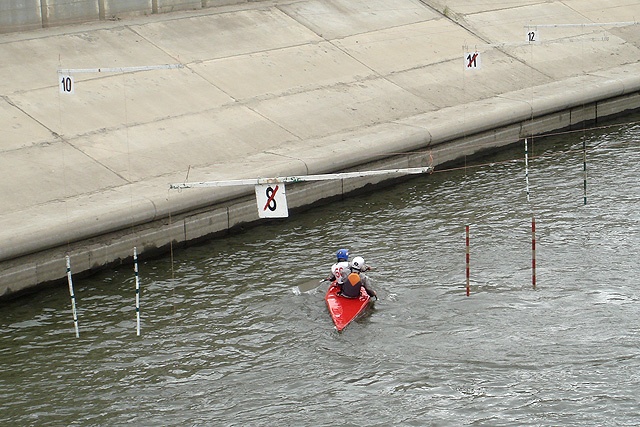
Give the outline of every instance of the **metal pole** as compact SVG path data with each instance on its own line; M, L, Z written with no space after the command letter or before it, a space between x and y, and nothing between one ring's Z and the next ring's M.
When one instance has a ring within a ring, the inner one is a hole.
M401 175L414 174L433 173L433 167L421 167L419 168L402 168L387 170L382 170L364 171L314 175L307 175L283 177L246 179L215 181L196 182L175 184L170 184L169 189L176 189L232 186L251 185L256 185L318 181L372 176L387 175Z
M525 153L525 172L526 188L527 202L530 202L529 180L528 163L528 141L526 137L524 141Z
M469 296L470 294L470 238L469 225L466 225L466 281L466 295Z
M134 247L134 261L135 283L136 290L135 294L136 312L137 336L140 336L141 332L140 319L140 294L139 275L137 257L137 249L138 248Z
M69 255L66 255L66 263L68 283L72 306L72 310L75 330L75 334L78 339L79 336L78 319L76 309L76 303L72 280L71 270L70 263L70 259Z
M63 75L83 73L122 73L129 72L146 71L166 69L177 69L185 67L183 64L164 64L162 65L141 66L133 67L110 67L112 68L104 67L98 68L76 69L58 69L58 73Z
M584 205L588 204L587 203L587 160L586 147L586 140L583 136L583 197Z
M536 229L535 219L536 218L532 216L532 227L531 225L532 233L532 285L535 290L536 287L536 234L535 227Z

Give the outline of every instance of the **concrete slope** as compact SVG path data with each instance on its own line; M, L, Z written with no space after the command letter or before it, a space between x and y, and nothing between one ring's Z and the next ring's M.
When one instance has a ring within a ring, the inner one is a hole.
M0 296L64 277L64 253L73 255L76 271L86 271L129 256L134 244L142 251L208 235L257 218L251 187L169 191L168 183L326 173L377 162L366 167L421 165L432 158L435 165L488 148L515 142L518 138L639 107L640 82L640 27L629 18L640 15L640 1L615 0L604 3L589 0L492 2L393 0L307 0L270 2L23 33L0 35L0 170L4 171L0 186ZM366 180L345 183L324 183L287 189L294 208L362 186ZM60 93L59 80L63 74L74 76L74 94ZM486 138L480 133L499 128L508 129L499 137ZM130 70L176 63L181 68ZM473 67L466 56L478 53ZM413 156L399 156L403 152L418 152Z

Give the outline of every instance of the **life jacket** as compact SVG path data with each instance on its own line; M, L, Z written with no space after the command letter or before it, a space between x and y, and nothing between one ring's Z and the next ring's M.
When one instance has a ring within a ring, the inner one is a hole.
M353 272L348 275L346 280L342 286L341 295L350 298L356 298L360 296L362 284L360 277L358 273Z

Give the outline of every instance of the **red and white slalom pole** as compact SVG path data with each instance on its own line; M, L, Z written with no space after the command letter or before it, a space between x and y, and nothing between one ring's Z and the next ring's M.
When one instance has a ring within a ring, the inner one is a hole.
M536 286L536 261L535 222L535 217L532 212L532 221L531 225L532 239L532 283L534 290ZM525 171L526 189L527 201L530 205L529 177L528 168L528 141L526 137L524 142L525 148Z

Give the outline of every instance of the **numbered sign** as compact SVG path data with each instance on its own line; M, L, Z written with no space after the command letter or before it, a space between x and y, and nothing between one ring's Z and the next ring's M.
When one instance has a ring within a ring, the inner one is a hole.
M72 76L70 75L62 75L58 74L59 80L59 89L60 93L65 94L74 94L74 80Z
M480 53L476 51L469 53L465 53L464 60L465 66L465 70L472 70L470 71L481 69Z
M255 188L259 218L279 218L288 217L288 209L286 199L284 183L273 183L275 184L260 185L256 185Z
M537 27L526 27L526 42L530 44L535 44L539 43L540 35Z

